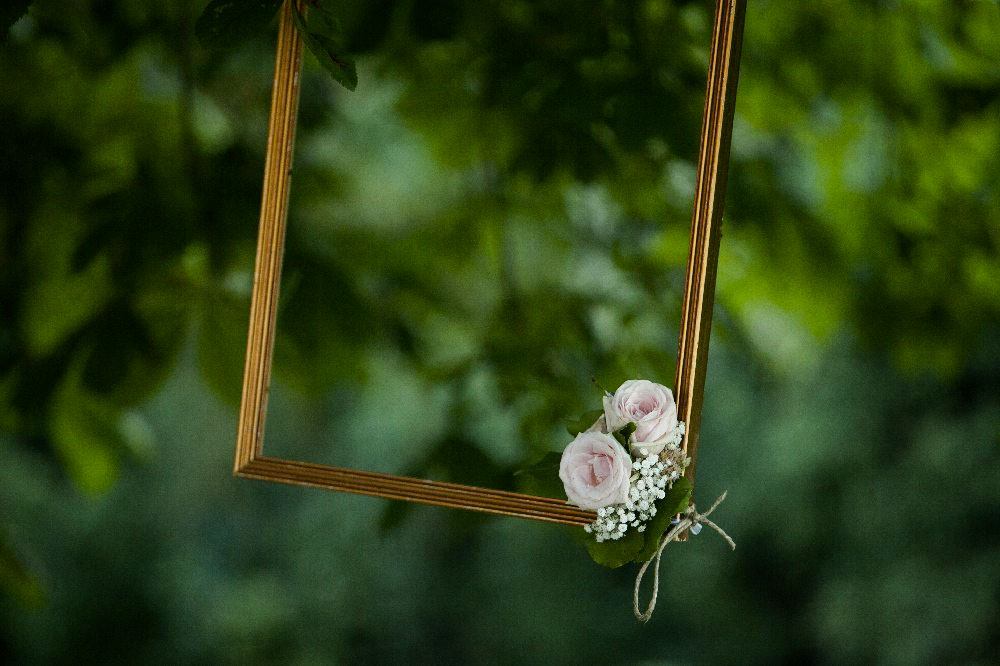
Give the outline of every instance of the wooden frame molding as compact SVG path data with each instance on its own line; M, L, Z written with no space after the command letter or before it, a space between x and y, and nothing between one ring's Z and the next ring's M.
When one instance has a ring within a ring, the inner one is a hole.
M298 104L302 45L292 17L292 0L287 0L281 11L277 49L247 347L234 468L236 476L568 524L591 523L595 514L569 505L565 501L505 491L266 457L262 448L273 349ZM684 449L696 460L715 283L744 13L746 0L717 0L701 138L675 380L679 417L688 423ZM686 473L694 481L694 461Z
M702 123L697 176L693 208L689 252L678 347L678 359L674 385L677 398L678 416L687 426L684 447L692 462L685 474L693 484L696 464L715 288L734 111L735 105L746 0L717 0L705 103Z

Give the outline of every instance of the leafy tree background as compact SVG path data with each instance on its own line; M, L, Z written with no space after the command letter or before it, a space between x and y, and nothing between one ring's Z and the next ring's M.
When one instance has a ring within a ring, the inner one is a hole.
M739 543L735 555L709 534L672 551L662 567L670 582L649 625L637 626L628 610L633 571L599 569L558 527L233 479L230 475L275 41L267 33L223 53L199 47L192 26L205 3L39 2L9 30L0 57L0 656L10 662L329 663L333 662L556 663L994 662L1000 654L1000 104L1000 7L993 1L778 3L752 0L748 8L696 496L704 503L729 488L718 518ZM559 421L594 405L590 376L671 379L711 18L707 2L453 2L381 0L342 7L347 45L358 62L358 90L345 92L307 55L267 444L273 454L508 488L521 461L565 444Z

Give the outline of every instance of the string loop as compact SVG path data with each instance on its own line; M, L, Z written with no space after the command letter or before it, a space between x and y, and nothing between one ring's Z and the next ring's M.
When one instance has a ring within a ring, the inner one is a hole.
M635 616L639 621L646 622L651 618L657 599L659 580L659 566L662 553L669 543L676 540L686 530L690 529L693 534L700 532L702 524L707 525L712 528L724 538L731 548L735 551L735 542L725 531L707 517L725 500L727 492L723 492L705 513L698 513L693 502L689 504L687 509L681 514L681 518L663 537L657 549L655 556L644 562L637 575L635 583L633 599L633 611ZM640 584L647 569L655 560L652 596L645 612L640 612L639 603Z

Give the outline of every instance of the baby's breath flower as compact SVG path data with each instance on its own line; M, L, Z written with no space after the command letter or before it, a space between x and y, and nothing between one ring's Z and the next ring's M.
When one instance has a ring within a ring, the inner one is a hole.
M666 492L681 475L690 461L679 447L684 428L681 422L674 440L670 442L659 455L639 456L632 463L633 473L629 481L629 490L626 500L622 503L600 508L597 512L598 519L585 527L586 532L592 534L598 542L611 541L621 539L630 527L639 532L645 532L646 523L657 514L655 502L666 498Z

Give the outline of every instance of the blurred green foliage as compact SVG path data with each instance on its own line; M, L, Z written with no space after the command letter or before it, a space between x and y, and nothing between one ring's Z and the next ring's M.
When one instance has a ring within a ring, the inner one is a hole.
M295 3L291 16L305 46L334 79L350 90L354 90L357 84L356 63L344 52L346 37L338 12L330 0L311 0L301 8ZM219 48L223 49L236 47L268 30L276 15L283 4L283 0L212 0L205 8L195 24L195 32L202 45L208 48Z
M223 55L201 49L193 37L204 2L42 2L12 26L0 54L0 658L17 663L106 662L357 663L795 662L990 663L1000 654L1000 164L1000 7L993 1L780 3L752 0L748 9L696 499L732 491L715 516L739 544L735 556L708 536L676 549L662 566L671 579L650 625L636 626L628 610L632 572L600 570L554 527L230 479L229 474L245 339L273 53L267 34ZM306 58L267 444L271 454L507 488L519 463L565 445L563 420L594 406L593 375L609 386L627 376L671 379L711 21L709 2L459 2L375 0L341 7L347 50L358 57L359 85L351 94Z

